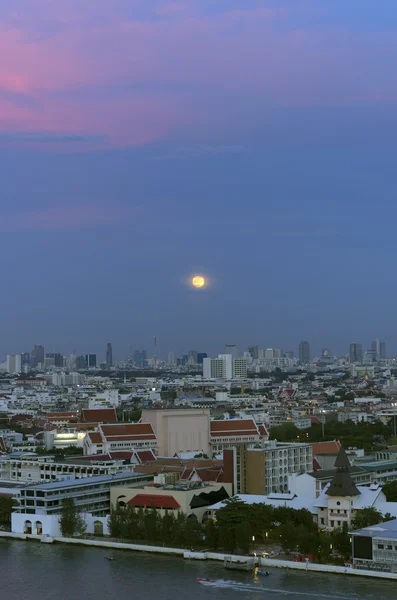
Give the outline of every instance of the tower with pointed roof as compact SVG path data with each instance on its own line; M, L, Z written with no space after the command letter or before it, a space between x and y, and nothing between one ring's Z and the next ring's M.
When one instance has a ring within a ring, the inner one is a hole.
M335 460L336 472L328 487L325 492L327 508L327 526L332 529L342 527L344 523L351 524L354 500L360 495L360 491L356 486L350 474L350 463L347 455L342 445Z

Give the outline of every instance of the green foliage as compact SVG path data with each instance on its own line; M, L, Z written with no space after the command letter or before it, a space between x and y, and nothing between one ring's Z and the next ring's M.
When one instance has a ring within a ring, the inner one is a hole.
M378 421L374 423L362 422L356 424L350 421L344 423L340 423L336 420L327 420L324 426L324 437L322 424L314 424L306 430L301 430L295 427L294 423L286 423L277 427L273 427L270 431L270 438L288 442L296 441L298 439L304 440L308 442L314 442L332 440L336 439L341 441L342 445L346 447L353 446L363 448L368 451L385 444L393 434L393 429L392 424L386 425Z
M12 508L18 503L14 499L6 496L0 496L0 523L4 524L7 523L7 524L11 523L11 518Z
M334 530L332 537L332 541L334 550L341 556L346 560L351 557L352 550L352 546L349 535L347 523L344 523L342 528Z
M352 522L352 528L358 530L369 526L378 524L384 521L382 513L374 507L366 507L356 511L354 518Z
M388 502L397 502L397 481L393 481L384 485L382 488L382 490L385 495Z
M78 511L72 498L65 498L62 502L61 512L59 516L60 529L63 537L71 537L77 535L82 535L85 533L86 527L85 523L81 515Z

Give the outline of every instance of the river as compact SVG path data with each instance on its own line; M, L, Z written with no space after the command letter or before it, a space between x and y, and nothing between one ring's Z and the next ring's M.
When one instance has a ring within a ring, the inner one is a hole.
M2 539L0 543L1 598L8 600L161 600L240 600L279 600L283 598L290 600L313 600L317 598L327 600L395 600L397 591L397 582L375 580L351 576L319 574L270 569L270 577L261 577L256 582L251 574L224 570L223 566L217 563L185 560L178 558L55 544L43 544L36 542L11 541ZM214 580L213 584L200 584L195 577L206 577ZM110 555L114 557L113 562L105 559Z

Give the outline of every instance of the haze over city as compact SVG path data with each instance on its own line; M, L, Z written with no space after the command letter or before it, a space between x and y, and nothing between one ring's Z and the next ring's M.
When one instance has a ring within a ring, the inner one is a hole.
M389 357L397 353L395 314L395 153L397 126L395 82L397 3L385 0L378 11L372 1L220 0L140 1L14 0L9 8L1 8L0 125L1 204L0 231L2 329L0 355L30 351L34 344L42 344L48 352L104 354L106 343L111 340L117 360L138 347L150 351L155 334L161 356L196 348L214 356L228 343L235 343L241 351L254 344L297 350L300 340L309 340L313 356L326 346L337 354L347 354L350 342L362 343L365 350L375 337L387 342ZM194 275L205 276L210 284L198 290L189 283Z

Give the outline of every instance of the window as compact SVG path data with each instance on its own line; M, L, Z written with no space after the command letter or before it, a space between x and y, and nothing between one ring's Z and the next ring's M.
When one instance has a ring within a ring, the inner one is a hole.
M382 544L378 544L377 547L379 549L384 549L384 545Z
M331 520L331 527L334 527L334 520Z
M321 518L321 523L323 526L325 521L324 518Z
M388 550L392 550L393 549L392 545L388 545L387 548Z

